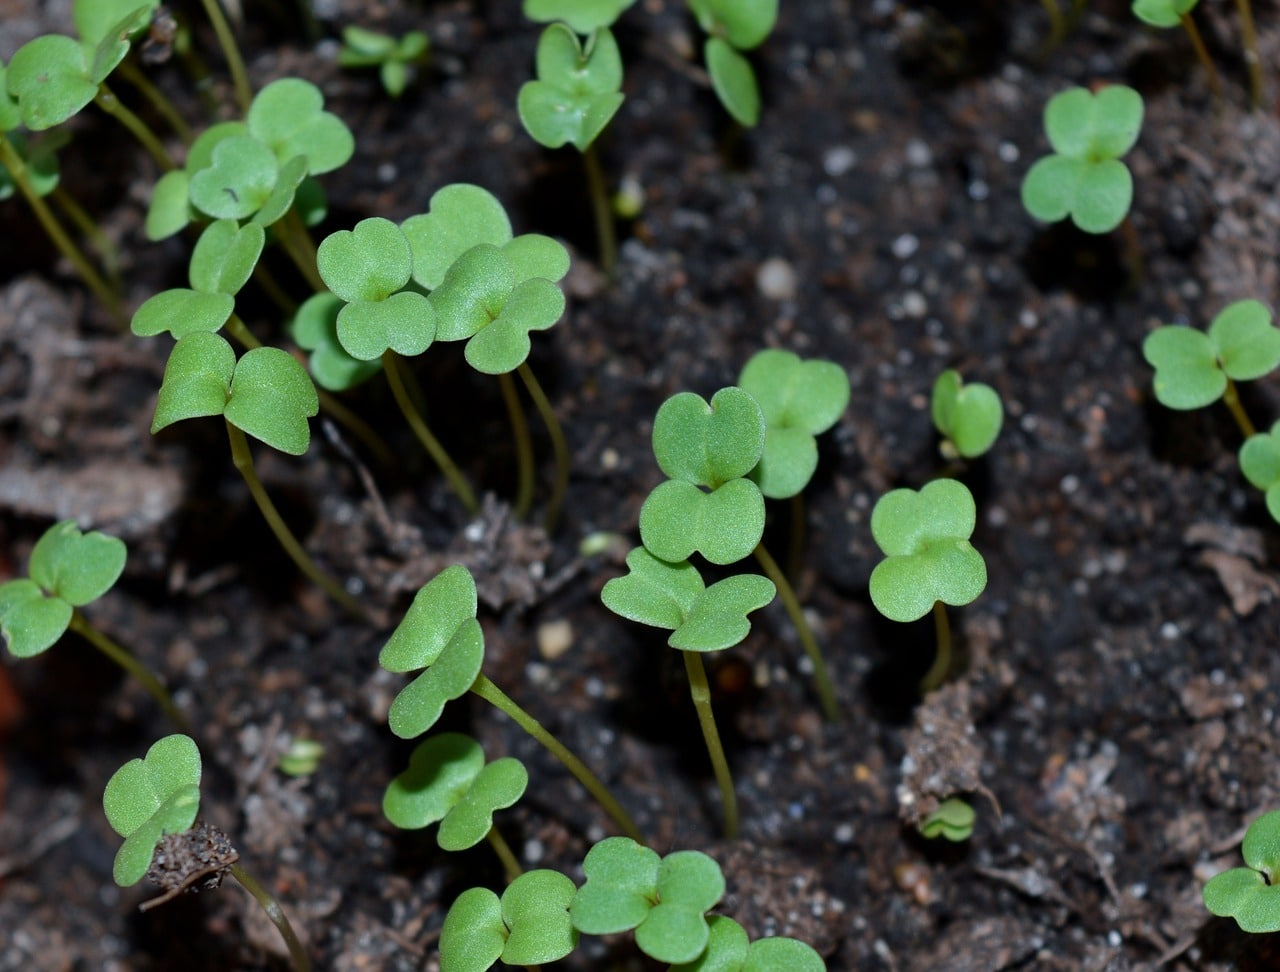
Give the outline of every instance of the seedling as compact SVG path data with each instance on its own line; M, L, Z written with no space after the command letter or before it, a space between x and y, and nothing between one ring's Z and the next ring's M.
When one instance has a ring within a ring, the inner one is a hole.
M399 673L421 671L393 702L388 715L391 732L402 738L413 738L427 732L440 716L446 703L470 691L504 712L565 765L577 780L596 798L625 834L638 835L635 824L595 775L535 719L496 687L481 671L484 653L484 634L476 617L478 600L474 579L464 566L454 565L441 572L418 591L410 608L379 653L379 664L386 670Z
M504 864L511 880L519 876L520 868L514 854L493 826L494 811L514 806L524 793L528 783L528 772L518 759L507 757L486 764L481 744L461 733L442 733L427 739L414 749L407 769L392 780L383 796L383 813L394 825L403 829L420 829L439 822L437 842L445 851L459 851L472 847L487 837Z
M809 945L796 939L781 937L766 938L751 942L747 933L739 923L724 915L711 915L706 918L709 929L709 937L705 951L696 960L671 966L669 972L774 972L785 969L789 972L825 972L825 964L819 954Z
M377 67L382 85L387 94L397 99L413 79L419 66L425 62L429 44L427 35L420 31L410 31L399 38L352 25L343 28L342 35L343 45L339 52L339 64L344 67L355 68Z
M1252 485L1264 492L1268 513L1280 524L1280 422L1276 422L1268 432L1254 435L1248 438L1242 446L1238 456L1241 470Z
M324 746L316 740L304 738L292 739L285 752L281 754L278 765L280 771L289 776L298 777L306 777L315 773L325 753Z
M1133 187L1132 175L1120 159L1134 146L1140 131L1144 108L1140 94L1124 85L1109 85L1095 93L1083 88L1071 89L1051 97L1044 112L1044 126L1054 153L1037 161L1027 173L1022 186L1022 204L1032 216L1046 222L1057 222L1069 216L1081 231L1097 234L1108 233L1123 222L1132 203Z
M34 545L28 567L29 576L0 583L0 631L11 654L24 659L43 653L59 641L68 630L74 631L140 682L171 719L181 728L186 728L187 722L158 678L127 651L92 625L78 610L107 594L122 574L127 554L123 542L100 532L81 533L74 520L64 520L50 527Z
M115 772L107 783L103 797L103 809L111 826L124 840L112 866L115 883L123 888L135 885L146 875L166 889L166 895L142 906L144 910L186 891L217 888L228 873L254 896L283 937L296 972L309 971L310 963L280 904L238 864L239 856L221 830L203 824L198 835L191 833L199 810L202 763L198 747L188 735L174 734L154 743L143 758L134 758Z
M967 801L953 797L945 800L931 813L922 820L919 825L920 834L928 839L944 838L952 842L963 842L971 837L976 817L973 807Z
M988 385L980 383L965 383L957 371L948 369L942 373L934 384L931 401L931 414L935 426L943 438L940 448L942 456L949 461L978 458L989 450L998 436L1003 420L1003 408L998 393Z
M1200 0L1133 0L1132 11L1137 18L1147 24L1162 28L1168 28L1182 25L1201 64L1205 68L1211 89L1215 97L1221 99L1223 95L1221 80L1191 14Z
M886 556L873 570L870 580L870 596L875 607L889 619L903 623L917 621L932 609L937 633L937 654L934 664L921 683L925 692L940 685L950 667L950 629L944 605L961 606L970 603L986 588L987 574L985 562L969 540L976 525L976 506L968 488L958 481L944 478L932 481L919 490L895 489L880 498L873 509L870 523L873 537Z
M363 361L350 355L342 345L337 334L337 318L345 305L343 301L332 293L320 293L312 296L300 305L289 326L290 334L299 346L309 352L309 371L319 386L330 391L344 391L363 383L383 368L381 360Z
M753 70L744 53L761 45L772 31L778 16L778 0L688 0L689 7L703 29L709 36L704 47L704 56L714 91L724 107L737 122L745 127L752 127L758 123L760 110L759 87Z
M506 964L532 967L557 961L573 952L580 936L570 921L568 909L576 890L572 880L557 871L542 869L525 873L514 879L500 897L487 888L471 888L459 895L446 916L440 934L441 972L484 972L500 960Z
M1241 930L1252 933L1269 933L1280 931L1280 861L1280 811L1270 811L1257 818L1248 827L1242 846L1242 852L1246 867L1236 867L1219 874L1208 881L1201 892L1207 910L1218 916L1234 918Z
M564 22L576 33L585 36L600 28L609 28L637 0L524 0L523 11L525 17L538 23Z

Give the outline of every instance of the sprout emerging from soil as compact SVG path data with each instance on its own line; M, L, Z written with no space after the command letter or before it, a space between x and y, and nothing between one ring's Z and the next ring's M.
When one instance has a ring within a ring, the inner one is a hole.
M509 965L534 966L557 961L574 952L580 935L572 925L568 911L576 889L571 879L554 870L540 869L523 874L513 880L500 897L487 888L471 888L459 895L446 915L440 935L441 972L484 972L499 961Z
M940 448L942 456L949 461L978 458L991 448L999 434L1003 419L1003 408L998 393L988 385L980 383L965 383L957 371L947 370L942 373L934 384L931 401L931 414L935 426L943 438Z
M340 66L352 68L378 68L381 84L388 95L396 99L402 94L415 75L418 67L426 60L429 43L427 35L420 31L410 31L398 38L354 25L343 27L342 36L343 43L338 56Z
M967 801L953 797L945 800L931 813L920 822L919 828L921 835L928 839L943 838L952 842L963 842L971 837L976 817L973 807Z
M1213 877L1202 889L1204 905L1215 915L1234 918L1241 930L1252 933L1272 933L1280 930L1280 850L1280 811L1269 811L1253 821L1248 828L1242 844L1242 855L1247 866L1232 868Z
M704 57L714 90L722 105L737 122L745 127L753 127L758 123L760 111L760 94L754 71L744 54L762 44L773 30L778 16L778 0L688 0L689 7L702 28L709 36L704 47Z

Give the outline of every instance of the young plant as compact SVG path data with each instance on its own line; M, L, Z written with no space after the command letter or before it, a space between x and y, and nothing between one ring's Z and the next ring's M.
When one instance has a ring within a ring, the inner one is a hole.
M809 945L794 938L774 937L750 941L747 933L739 923L724 915L709 915L706 920L709 930L709 938L704 952L695 960L671 966L669 972L779 972L825 972L825 964L819 954Z
M880 498L873 509L870 524L874 540L887 557L874 568L870 580L870 596L875 607L889 619L904 623L916 621L932 610L937 634L936 660L920 684L925 692L941 684L950 669L951 637L945 605L962 606L972 602L985 589L987 578L985 561L969 541L976 524L976 506L968 487L956 480L944 478L932 481L919 490L895 489Z
M1232 868L1217 875L1208 881L1202 890L1203 901L1208 910L1217 916L1234 918L1242 931L1262 934L1280 931L1280 815L1280 811L1270 811L1257 818L1249 826L1243 841L1242 853L1246 866Z
M525 17L539 23L565 22L576 34L587 36L599 28L611 28L620 15L635 4L636 0L524 0L522 9Z
M539 869L517 876L500 896L486 888L471 888L459 895L447 913L440 934L440 972L485 972L497 962L532 967L560 960L574 951L580 935L572 925L568 911L576 889L571 879L555 870Z
M126 563L126 548L121 540L96 531L83 534L72 519L52 525L38 540L31 553L27 577L0 583L0 631L12 656L25 659L42 653L57 643L68 630L76 632L139 682L178 727L187 728L186 720L159 679L127 651L92 625L78 610L105 595L117 582Z
M937 808L920 822L919 831L926 839L935 839L940 837L952 842L963 842L971 837L976 817L973 807L967 801L953 797L942 801Z
M1121 85L1108 85L1095 93L1080 87L1061 92L1049 100L1044 113L1044 127L1054 153L1035 162L1024 179L1021 193L1023 205L1032 216L1046 222L1057 222L1069 216L1078 229L1095 235L1110 232L1125 220L1133 198L1132 174L1120 159L1134 146L1140 132L1144 109L1142 98L1134 89Z
M753 127L758 123L760 110L759 88L754 72L744 53L761 45L773 30L778 16L778 0L688 0L689 7L704 31L709 35L704 47L704 57L713 88L722 105L737 122L745 127Z
M1268 432L1260 433L1249 437L1241 447L1238 457L1240 467L1247 480L1256 488L1264 492L1267 509L1274 520L1280 524L1280 422L1276 422Z
M180 893L217 888L229 873L259 902L285 941L295 972L308 972L310 961L279 903L238 863L239 855L223 832L207 824L196 823L200 800L201 756L195 743L188 735L174 734L154 743L143 758L134 758L115 772L107 783L102 802L109 824L124 840L115 858L112 876L120 887L134 886L145 876L166 890L162 896L142 905L142 911L176 897Z
M1206 71L1210 86L1215 98L1221 99L1223 95L1221 80L1191 14L1200 0L1133 0L1132 11L1139 20L1154 27L1168 28L1180 25L1184 28L1198 59Z
M419 590L406 614L379 653L379 666L396 673L420 672L398 695L389 709L389 728L400 738L414 738L428 731L439 718L446 703L470 691L504 712L567 767L576 779L592 794L624 833L639 837L637 828L620 804L586 766L537 721L482 674L484 635L477 618L478 600L474 579L466 568L456 564L441 572Z
M998 394L990 386L980 383L966 384L956 370L946 370L935 381L931 398L931 414L935 426L943 438L940 448L942 456L950 462L978 458L991 448L999 434L1003 419L1003 407Z
M331 293L314 294L301 304L289 324L289 333L298 346L308 352L308 369L319 387L332 392L346 391L363 383L382 370L381 358L367 361L356 358L346 351L337 335L337 319L345 304L342 299Z
M341 66L351 68L364 68L377 67L383 88L392 98L398 98L413 79L418 69L426 60L429 43L427 35L420 31L410 31L399 38L352 25L342 28L342 46L337 57Z

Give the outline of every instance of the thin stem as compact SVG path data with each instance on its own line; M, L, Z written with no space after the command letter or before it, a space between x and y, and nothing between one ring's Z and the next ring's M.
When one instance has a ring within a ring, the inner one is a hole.
M604 784L569 750L531 715L506 695L484 675L480 673L471 687L471 691L506 714L564 765L574 777L596 800L624 834L639 843L645 842L634 821Z
M1263 101L1263 80L1261 62L1259 54L1256 30L1250 0L1236 0L1236 4L1241 20L1242 39L1244 50L1243 54L1250 81L1250 107L1254 110L1261 108Z
M509 372L498 376L503 399L512 429L517 461L517 486L513 512L517 520L524 520L528 516L532 503L535 473L532 443L515 384Z
M1243 436L1246 440L1256 434L1256 428L1245 411L1239 397L1237 387L1229 377L1223 395L1223 401L1227 406L1241 431Z
M313 291L320 293L328 289L317 270L315 248L311 245L311 241L294 209L290 209L283 218L275 223L273 228L277 231L276 238Z
M1056 0L1040 0L1049 21L1049 34L1041 48L1041 57L1047 57L1061 43L1066 33L1066 24L1063 16L1058 7Z
M383 366L394 398L415 435L446 478L471 517L477 515L480 509L474 493L466 479L440 442L431 432L424 419L414 404L407 385L412 379L398 354L389 348L382 356Z
M127 673L137 680L176 726L185 733L191 734L191 726L168 691L156 676L132 654L94 627L78 610L74 610L68 628L81 636Z
M736 837L738 826L738 811L736 793L711 706L711 694L704 666L700 654L692 651L682 651L691 694L721 797L725 838L732 839Z
M94 100L103 110L122 123L125 127L154 159L159 167L166 172L176 170L176 164L159 140L145 123L134 113L124 105L105 83L102 83Z
M1210 87L1214 97L1220 101L1223 97L1223 88L1219 75L1193 19L1188 13L1180 13L1179 18L1191 42L1197 57L1206 70Z
M50 198L83 236L89 240L94 249L98 252L104 272L111 280L113 289L119 290L119 251L101 230L96 222L73 197L60 186L56 186L49 194Z
M787 563L787 575L792 578L799 578L802 570L807 528L805 505L802 492L791 496L789 503L790 517Z
M237 101L242 113L247 113L252 99L252 91L242 57L229 24L217 0L201 0L207 16L214 30L231 74Z
M495 826L491 826L486 836L491 846L500 860L506 874L509 883L523 874L523 870L510 846L500 833Z
M118 65L117 70L147 101L166 122L181 141L187 146L193 142L193 134L190 127L170 100L137 66L131 59L127 58Z
M267 296L285 316L290 317L297 312L298 303L288 295L267 267L260 260L255 266L253 272L253 278L259 285Z
M370 619L361 604L335 580L316 565L285 523L256 474L251 451L243 432L227 421L227 427L234 465L243 477L257 506L284 550L303 573L355 618L366 622Z
M551 497L545 510L544 528L548 534L553 532L561 510L568 485L570 470L570 454L562 427L547 396L526 362L521 364L517 370L544 423L551 441L556 468Z
M601 166L593 143L582 154L596 228L600 265L606 276L612 281L615 272L617 257L617 247L613 214Z
M934 662L921 681L920 688L922 694L926 694L941 686L946 679L951 666L951 646L952 642L949 622L945 606L941 601L935 601L933 608L936 638L936 653Z
M823 656L810 627L804 617L802 608L792 586L761 541L756 547L753 553L768 577L776 586L780 598L798 636L803 650L813 665L813 681L825 719L831 722L838 721L839 713L834 691Z
M33 187L28 177L26 164L5 135L0 132L0 161L26 200L46 234L58 250L72 265L77 273L99 301L119 320L124 321L124 316L120 299L89 261L66 232L59 221Z
M311 967L309 959L282 907L266 888L244 870L240 863L231 865L230 873L249 893L258 903L279 932L287 947L294 972L309 972Z

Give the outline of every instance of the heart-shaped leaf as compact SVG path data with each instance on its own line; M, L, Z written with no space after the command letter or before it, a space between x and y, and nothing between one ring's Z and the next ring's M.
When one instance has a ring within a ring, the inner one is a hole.
M1205 905L1215 915L1234 918L1242 930L1252 933L1267 933L1280 931L1280 886L1275 879L1280 873L1280 811L1269 811L1253 821L1247 831L1241 850L1247 867L1234 868L1219 874L1207 882L1202 892Z
M662 962L675 963L692 961L705 951L710 932L705 915L724 895L725 883L720 867L712 858L698 851L677 851L662 858L657 885L657 902L634 932L637 946L646 954Z
M540 234L524 234L501 246L503 254L510 263L516 284L531 278L541 278L554 282L561 280L568 271L570 264L569 254L563 245L551 238Z
M563 21L578 34L587 35L598 28L611 26L623 12L634 4L636 0L524 0L523 13L527 19L540 23Z
M477 618L478 600L474 580L465 566L456 564L447 568L419 589L408 611L380 652L378 664L387 671L404 673L431 666L466 622Z
M318 396L314 385L301 364L290 354L280 348L262 347L248 350L236 365L230 388L230 396L223 413L229 423L272 447L292 455L303 455L311 442L308 419L318 413Z
M446 703L460 697L471 688L480 672L484 657L483 633L478 621L473 618L462 623L438 657L397 695L390 708L388 716L389 726L394 734L401 738L413 738L429 730L439 718Z
M310 352L309 365L312 376L320 387L330 391L343 391L356 386L381 370L381 361L376 357L372 360L360 360L347 353L337 337L337 322L340 311L346 306L341 299L330 293L319 293L303 302L289 325L291 335L300 347Z
M307 171L313 175L331 171L345 164L354 153L354 138L347 126L335 115L323 110L324 96L316 86L299 78L282 78L267 85L255 97L246 117L249 132L273 151L281 164L301 154L307 158Z
M1003 408L998 394L990 386L979 383L965 384L957 371L947 370L942 373L934 384L931 401L931 413L935 425L950 447L944 446L944 455L949 451L967 459L980 456L988 450L998 436L1003 421Z
M491 244L479 244L468 250L450 266L439 286L429 296L437 317L437 339L444 341L468 340L498 318L515 286L514 270L499 248Z
M46 595L37 583L24 577L0 584L0 631L11 654L19 658L32 657L45 651L57 642L67 630L73 615L73 607L60 597Z
M1216 315L1208 330L1208 335L1222 369L1228 377L1236 381L1256 380L1270 373L1280 364L1280 330L1273 325L1271 311L1258 300L1241 300L1230 304Z
M502 917L501 902L497 895L487 888L475 887L462 892L450 908L442 925L439 942L441 966L453 972L486 972L501 957L508 931Z
M235 295L247 282L257 264L265 244L265 232L261 226L253 223L241 226L233 219L221 219L210 223L202 233L193 250L189 270L190 285L195 290L207 294Z
M972 835L976 814L971 804L961 799L953 797L942 801L934 811L920 821L919 830L922 836L928 839L935 839L941 837L953 842L961 842L969 839Z
M639 518L639 529L644 546L661 559L673 562L685 560L696 551L714 564L730 564L742 559L752 552L762 537L765 519L764 499L758 486L748 479L734 479L708 493L688 482L669 480L653 490L642 506Z
M740 50L750 50L760 45L774 29L778 14L778 0L689 0L689 7L705 32L722 36L734 47Z
M656 900L661 858L656 852L627 837L610 837L596 843L587 853L582 865L586 881L577 891L569 908L573 926L585 934L600 935L615 934L633 929L645 919Z
M47 34L29 41L14 53L6 73L8 93L17 99L23 123L31 131L40 131L60 124L71 118L96 97L99 85L91 78L85 48L79 41L63 35Z
M360 361L370 361L380 358L388 349L409 357L423 353L434 341L437 331L435 310L428 298L418 293L405 291L378 302L362 301L345 305L337 316L337 337L343 349L352 357Z
M764 415L753 396L740 388L728 387L717 392L709 404L693 392L678 393L663 403L655 418L652 440L654 452L661 470L670 478L713 489L729 481L746 475L759 462L764 446L766 425Z
M741 972L747 960L750 950L749 935L735 920L723 915L712 915L707 918L709 933L707 945L702 955L690 962L673 965L667 972Z
M159 393L151 430L153 434L175 422L190 418L222 415L225 409L236 364L234 351L226 340L211 332L195 332L180 338L170 353Z
M766 578L752 574L743 574L723 579L709 587L694 603L683 624L673 632L668 642L670 646L681 650L703 652L721 650L739 644L750 631L749 613L764 607L772 601L776 593L775 585Z
M532 966L555 962L571 953L577 945L578 933L571 925L567 911L575 890L572 880L557 872L539 868L519 876L505 890L501 899L486 888L470 888L457 898L445 918L440 937L441 967L452 972L484 972L500 959L508 965Z
M874 568L870 582L871 599L879 611L892 620L903 622L915 621L929 612L936 601L955 606L971 603L986 586L986 564L968 540L976 524L976 507L969 489L958 481L944 478L929 483L920 490L896 489L882 496L873 509L871 520L872 535L887 558Z
M340 230L329 235L320 245L317 252L317 268L326 285L344 301L381 301L401 290L410 279L412 259L409 243L405 235L396 224L384 218L375 217L362 220L351 230Z
M622 62L616 41L607 27L596 30L583 46L574 31L564 24L556 23L546 28L539 41L536 57L537 80L524 83L518 95L517 108L523 125L533 138L546 147L557 148L570 143L583 153L605 128L624 100L621 88L623 75Z
M531 350L530 332L548 329L558 322L565 310L565 297L556 284L544 278L534 277L517 284L506 298L500 313L469 340L463 353L469 364L478 371L488 374L500 374L512 371L525 362Z
M706 587L695 567L686 561L674 563L659 559L643 547L635 547L627 554L626 561L629 574L607 581L601 593L602 602L615 614L643 624L674 630L682 625Z
M1211 340L1205 333L1190 327L1169 325L1157 328L1143 341L1143 355L1147 362L1155 368L1154 389L1157 399L1169 409L1190 410L1207 406L1221 397L1227 385L1226 377L1219 367Z
M150 296L136 311L131 321L131 331L138 336L154 336L168 331L176 340L198 332L216 332L224 326L234 311L236 299L228 293L201 292L184 288L175 288Z
M266 203L274 190L279 172L279 163L269 147L249 135L232 135L217 142L213 149L209 166L194 172L190 179L189 194L192 204L211 217L239 220L252 216Z
M97 531L82 534L74 520L64 520L48 529L33 548L28 570L30 578L47 592L61 598L74 607L81 607L99 598L114 586L124 569L127 553L124 543L120 540Z
M447 272L457 259L475 246L485 243L500 247L512 241L512 228L502 204L488 191L478 186L461 183L446 186L437 191L430 200L428 213L409 217L401 227L410 244L413 257L413 278L420 286L433 291L441 285Z
M1244 475L1252 485L1265 493L1267 509L1274 520L1280 523L1280 422L1276 422L1268 432L1252 435L1242 446L1238 455L1239 464Z

